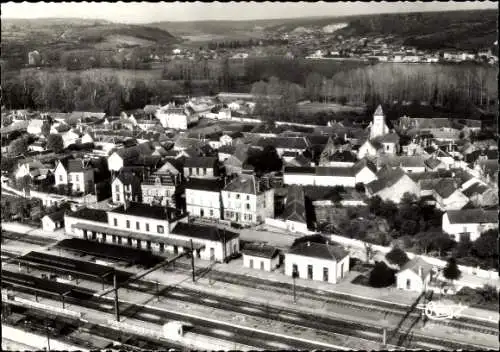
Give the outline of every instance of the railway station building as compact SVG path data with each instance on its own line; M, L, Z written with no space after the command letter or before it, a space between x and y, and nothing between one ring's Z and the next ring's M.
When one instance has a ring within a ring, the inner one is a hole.
M136 248L150 251L157 254L168 252L178 254L191 249L191 239L197 248L194 253L195 257L200 259L222 262L240 253L239 234L225 230L221 230L216 227L188 223L187 213L180 213L177 209L138 203L128 202L112 210L103 210L84 208L74 212L65 214L65 230L67 234L87 240Z

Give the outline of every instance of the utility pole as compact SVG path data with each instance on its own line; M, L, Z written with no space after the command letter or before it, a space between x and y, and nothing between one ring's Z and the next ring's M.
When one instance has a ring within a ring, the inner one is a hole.
M159 288L159 283L157 279L155 283L156 289L157 301L160 301Z
M49 328L48 322L46 322L46 328L47 344L47 350L50 351L50 343Z
M119 308L118 293L117 282L116 273L114 273L113 280L114 289L115 297L115 313L116 321L118 322L120 321Z
M194 257L193 242L191 238L190 242L191 250L191 258L192 274L192 281L195 282L195 276L194 261Z
M296 302L296 286L295 282L297 277L298 277L298 273L295 271L294 270L292 274L293 282L293 300L295 304Z

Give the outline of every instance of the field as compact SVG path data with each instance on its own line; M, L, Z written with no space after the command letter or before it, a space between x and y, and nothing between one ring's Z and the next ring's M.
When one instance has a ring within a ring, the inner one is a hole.
M310 102L303 104L298 103L298 109L300 113L305 114L315 114L319 112L333 112L338 113L347 112L351 112L364 113L364 107L354 106L343 105L332 103L328 103Z
M101 49L99 50L107 49L111 49L122 46L151 46L155 44L155 42L150 40L138 38L133 36L121 35L111 35L106 37L103 41L99 42L94 45L96 49Z

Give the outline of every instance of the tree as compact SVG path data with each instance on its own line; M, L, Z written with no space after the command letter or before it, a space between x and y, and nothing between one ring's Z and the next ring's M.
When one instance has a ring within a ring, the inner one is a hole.
M47 139L47 149L52 151L56 153L59 153L64 150L64 144L62 136L58 134L50 134Z
M21 137L11 142L9 146L10 151L9 149L11 155L15 156L23 154L27 152L28 145L27 144L25 138Z
M278 155L275 148L272 146L265 146L263 150L255 152L251 152L247 159L247 163L253 166L257 174L261 174L273 171L277 171L281 170L282 166L282 160Z
M395 271L391 269L383 262L377 262L371 272L370 271L369 282L370 286L378 288L387 287L393 285L395 282Z
M47 137L50 133L51 126L49 122L45 121L44 122L41 128L41 132L43 136Z
M455 257L451 257L448 261L444 269L443 270L443 274L445 278L453 282L455 280L459 279L461 276L461 272L457 265Z
M359 182L355 184L355 190L359 193L365 193L365 187L363 183Z
M498 230L493 229L482 233L478 239L474 242L473 247L473 253L482 258L498 258L499 253L498 244Z
M401 267L406 264L409 260L409 259L405 251L404 251L398 247L394 247L391 251L386 254L386 258L391 264L395 264Z

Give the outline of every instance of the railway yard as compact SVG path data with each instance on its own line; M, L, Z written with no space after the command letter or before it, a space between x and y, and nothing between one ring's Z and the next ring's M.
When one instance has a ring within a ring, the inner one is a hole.
M117 348L128 351L166 349L182 350L192 346L173 339L159 338L163 325L169 322L183 322L186 336L203 341L225 341L226 346L254 349L300 349L304 350L325 349L420 349L485 350L498 348L498 328L497 323L461 317L445 321L428 321L415 306L431 297L422 297L412 306L346 296L338 293L303 287L295 288L301 304L292 304L292 284L233 274L199 266L191 267L189 258L179 256L161 257L137 250L113 251L112 246L94 242L72 239L59 242L53 239L2 231L3 240L7 245L2 247L2 324L66 343L83 350ZM107 323L117 319L130 325L121 329ZM151 335L129 327L134 323L151 330ZM422 332L431 330L443 332L443 336ZM323 308L321 312L310 308L319 304Z

